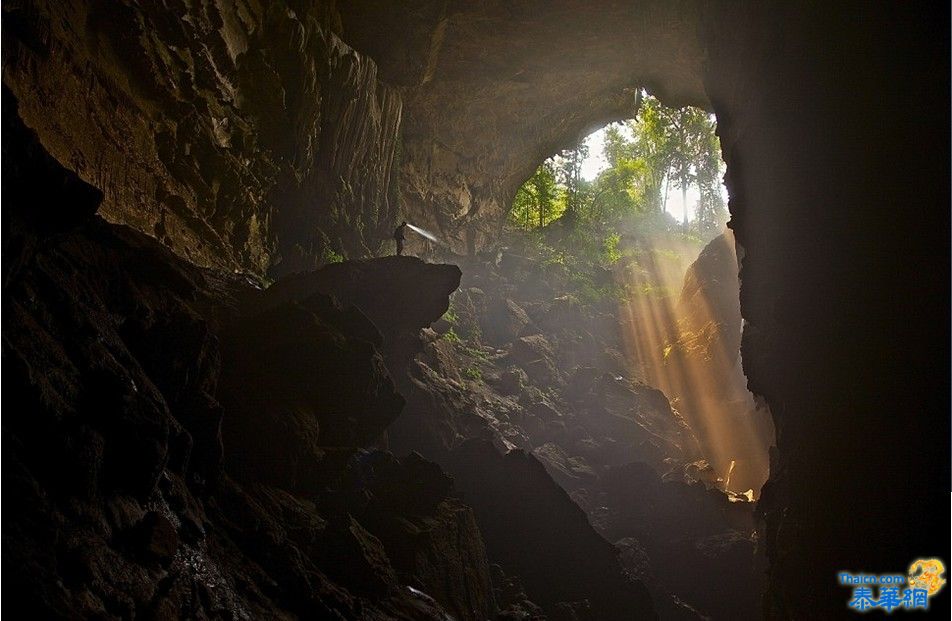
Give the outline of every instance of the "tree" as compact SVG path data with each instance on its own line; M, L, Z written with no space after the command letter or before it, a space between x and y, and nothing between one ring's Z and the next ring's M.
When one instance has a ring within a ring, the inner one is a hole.
M697 229L702 235L722 228L726 220L726 206L721 192L720 179L722 172L722 166L719 142L715 134L712 132L704 138L709 142L701 149L696 166L696 177L699 190L699 199L696 212Z
M510 217L514 222L523 226L528 230L534 226L543 227L547 223L559 217L564 209L558 200L560 192L556 178L555 167L551 160L546 160L517 191Z
M558 172L558 178L565 191L566 197L564 218L573 224L579 219L584 200L584 185L581 172L582 165L589 154L589 149L584 138L571 148L562 151L557 159L559 163Z
M634 149L634 143L626 137L622 130L620 124L612 124L606 126L603 143L603 156L605 157L609 170L616 168L624 162L632 160L635 156Z
M700 197L695 210L695 224L698 233L704 235L722 226L726 214L720 183L722 164L714 119L701 110L688 107L677 109L665 107L655 97L643 97L637 117L625 124L612 124L605 128L603 151L607 166L592 183L582 178L581 169L590 152L585 139L545 161L518 191L513 206L512 221L526 228L542 227L560 217L563 223L576 227L581 224L604 225L616 222L618 218L638 212L664 215L668 185L680 188L685 199L689 187L698 187ZM683 227L688 228L688 212L686 207Z
M723 200L720 196L719 181L721 166L719 142L715 133L716 125L714 120L702 110L691 107L676 109L663 106L658 99L648 96L644 100L638 116L631 125L635 138L635 154L643 163L648 172L646 191L651 195L653 205L662 207L667 191L661 194L662 184L666 185L673 181L676 187L681 189L685 203L687 190L691 185L697 185L702 198L698 206L698 221L706 226L717 219L718 212L723 210ZM688 225L688 212L685 204L684 225Z
M621 157L613 164L601 172L595 181L592 196L590 211L592 217L603 220L610 220L643 210L644 201L643 182L646 170L642 161L636 159Z
M629 122L629 127L635 138L633 146L633 154L640 163L643 172L641 180L649 211L663 212L664 208L662 188L667 178L671 162L671 153L673 141L669 127L660 105L654 97L644 99L638 115L635 119Z

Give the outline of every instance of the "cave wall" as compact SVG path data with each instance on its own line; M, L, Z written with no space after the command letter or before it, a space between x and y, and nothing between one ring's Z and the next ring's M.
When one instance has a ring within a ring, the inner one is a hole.
M355 256L371 255L388 236L397 213L392 181L402 109L400 94L378 80L375 62L346 45L332 30L337 19L331 2L140 2L32 1L4 3L3 79L22 103L19 111L53 155L105 193L101 214L111 221L124 223L157 238L181 256L201 265L241 270L260 276L273 276L315 267L334 253Z
M718 117L730 193L731 225L743 250L741 302L745 324L742 352L751 390L766 397L776 424L778 449L761 502L770 567L767 611L777 618L824 618L844 615L850 591L834 584L836 570L903 573L914 558L943 554L949 515L949 9L922 3L769 4L755 11L719 6L725 12L708 20L709 61L704 84ZM948 611L948 597L936 604Z
M265 291L242 275L197 267L131 227L106 223L95 214L104 194L61 166L19 120L15 98L3 89L3 382L9 406L3 420L3 486L8 508L3 521L3 585L17 608L38 619L360 619L364 620L487 619L495 610L489 564L473 511L452 494L453 482L437 465L413 454L401 458L360 446L381 435L404 406L378 348L386 348L381 333L365 315L310 287ZM415 314L398 325L414 334L444 313L460 273L455 266L426 264L414 257L391 258L424 285ZM383 259L365 269L386 271L393 263Z
M22 103L21 114L53 154L105 192L101 215L152 235L191 261L271 277L315 267L339 254L353 257L382 252L399 213L437 232L455 253L470 253L495 239L514 192L540 159L574 142L598 124L633 116L638 88L647 85L672 101L705 103L700 71L704 55L697 41L700 9L696 1L591 4L577 0L520 3L415 1L283 2L106 2L29 0L5 3L4 80Z

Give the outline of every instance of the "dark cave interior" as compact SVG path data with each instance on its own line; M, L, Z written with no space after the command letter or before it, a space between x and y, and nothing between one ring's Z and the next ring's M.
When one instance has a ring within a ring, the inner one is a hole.
M949 421L950 151L949 6L926 2L528 1L168 1L22 0L3 5L3 296L4 470L3 563L8 599L38 618L419 619L800 619L848 617L849 590L835 581L839 570L903 573L916 558L948 557L950 430ZM558 274L499 250L513 194L543 158L598 126L629 116L632 94L645 87L669 105L696 105L716 114L730 197L730 233L709 245L692 267L695 288L741 302L722 323L744 327L729 353L741 352L748 389L772 416L769 476L755 504L683 475L698 456L665 387L629 376L619 316L644 314L645 308L578 303ZM402 217L433 231L449 245L441 263L388 255L392 228ZM948 589L932 601L931 614L948 618ZM716 275L739 264L739 281Z

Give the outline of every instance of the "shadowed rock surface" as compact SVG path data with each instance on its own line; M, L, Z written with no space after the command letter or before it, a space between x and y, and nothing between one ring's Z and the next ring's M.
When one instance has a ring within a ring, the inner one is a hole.
M552 479L539 461L519 449L500 456L489 442L472 441L463 444L447 458L447 465L466 501L472 503L487 545L487 553L509 573L520 576L528 595L555 618L563 617L559 609L569 609L581 619L616 619L653 617L651 599L646 588L620 571L615 548L592 529L584 513Z
M401 461L386 453L368 453L359 446L380 435L402 406L378 351L382 337L365 317L318 293L302 304L284 304L255 315L246 300L261 296L244 278L196 268L140 233L105 223L93 214L102 195L54 164L15 118L13 105L5 106L4 187L6 265L4 328L4 385L17 393L19 414L4 421L5 499L18 509L4 520L4 570L19 602L41 618L278 618L427 619L484 619L495 611L488 561L471 509L450 496L453 482L435 465L412 455ZM71 205L72 225L61 219L51 234L29 201L34 188L45 188L54 208ZM296 355L295 374L275 373L276 357L289 353ZM268 332L255 331L267 319Z
M576 277L557 265L534 261L524 249L480 256L464 263L463 287L452 296L449 312L407 374L393 376L408 405L388 431L391 447L400 452L413 447L442 465L455 479L465 501L472 506L487 543L488 555L515 589L499 601L524 612L526 599L552 616L565 607L579 608L569 597L585 584L609 584L613 593L628 592L633 599L614 603L618 608L586 609L593 618L611 618L639 605L624 572L646 585L661 618L756 618L764 573L763 546L757 541L753 504L712 487L723 487L702 457L693 432L663 394L633 377L621 351L623 326L617 300L610 294L584 305L575 296L583 295ZM509 330L511 314L497 312L501 308L523 308L519 332ZM643 568L632 567L625 557L633 549L642 550ZM716 280L704 278L706 288L717 289ZM590 606L610 593L598 591ZM687 511L697 520L676 517ZM712 592L703 585L721 584ZM733 543L714 547L712 541Z
M391 256L377 259L332 264L312 273L289 276L268 289L261 304L268 306L290 300L305 300L316 292L332 295L344 303L355 305L383 334L382 349L393 371L405 367L422 348L419 331L438 320L448 309L449 296L459 285L461 274L459 268L453 265L428 264L415 257Z
M461 378L458 366L465 361L459 350L429 330L420 335L420 325L434 322L449 309L448 295L458 287L461 273L455 266L429 265L411 257L390 257L383 259L349 262L328 266L312 274L291 276L264 292L265 304L306 299L316 291L326 292L353 305L382 328L382 346L398 390L407 400L405 411L388 429L388 442L397 453L418 450L441 465L455 480L463 501L474 508L475 522L486 539L488 558L524 585L526 598L552 618L623 619L632 614L654 616L651 600L643 586L627 577L618 562L616 550L592 528L584 514L539 462L519 449L504 455L495 448L534 447L530 434L521 429L517 420L507 421L503 410L516 416L524 407L482 385ZM538 386L558 387L563 372L556 368L555 353L541 334L517 339L505 361L532 369L541 361L549 371L536 379ZM593 434L629 448L644 442L649 435L627 430L633 419L607 413L592 416ZM663 420L666 413L671 429L679 429L663 395L643 387L655 400L644 399L645 410ZM560 417L550 406L528 394L523 402L526 411L545 417ZM495 318L476 314L471 320L488 324ZM630 390L622 394L641 404L639 393ZM612 407L624 411L632 406L622 400ZM436 368L429 366L434 357L446 364ZM593 446L591 452L601 455L600 447ZM670 446L652 454L657 457Z

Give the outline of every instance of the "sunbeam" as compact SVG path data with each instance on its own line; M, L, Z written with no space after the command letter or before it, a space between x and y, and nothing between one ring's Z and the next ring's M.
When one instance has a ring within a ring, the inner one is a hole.
M702 456L716 472L721 488L757 498L769 472L768 450L773 441L773 431L768 414L760 408L747 388L738 350L740 326L727 321L729 303L737 304L737 299L725 300L723 294L713 300L712 288L691 285L689 273L679 299L671 293L680 289L683 274L654 260L662 250L652 239L640 240L647 268L640 272L628 269L618 271L629 295L620 303L626 353L634 375L664 391L674 407L686 420L697 437ZM737 259L732 235L728 232L714 242L736 272Z

